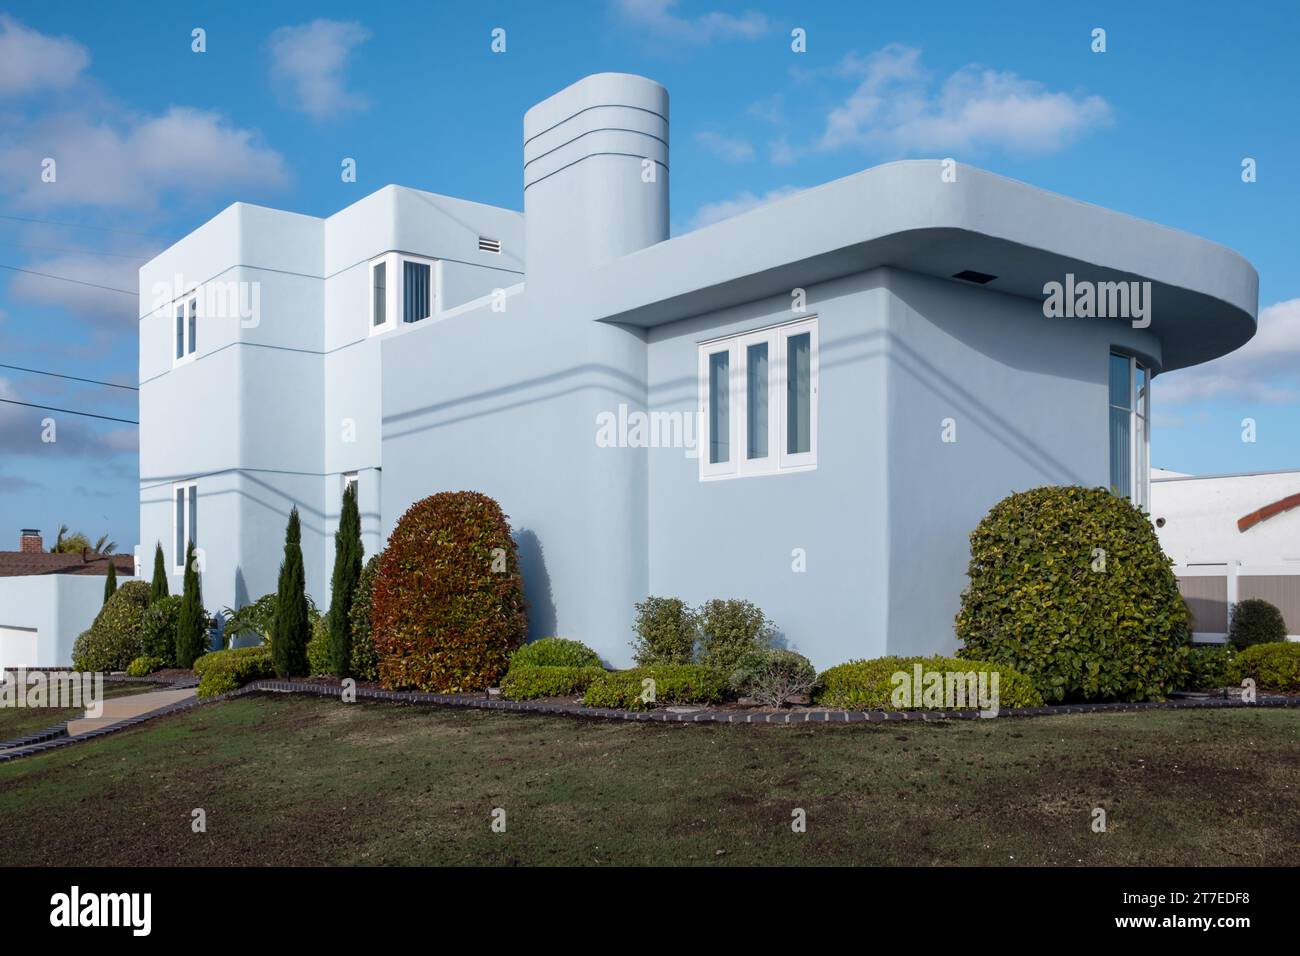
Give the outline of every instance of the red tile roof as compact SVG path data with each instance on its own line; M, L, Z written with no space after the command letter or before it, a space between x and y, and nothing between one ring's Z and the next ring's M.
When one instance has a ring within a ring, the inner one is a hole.
M118 576L132 575L134 570L134 558L130 555L118 555L108 556L91 553L58 553L7 551L0 551L0 577L54 574L106 575L110 559L115 564Z

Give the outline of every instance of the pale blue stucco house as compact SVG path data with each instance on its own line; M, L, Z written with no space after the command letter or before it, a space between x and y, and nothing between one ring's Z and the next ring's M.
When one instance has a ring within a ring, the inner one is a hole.
M879 166L688 234L669 239L669 116L666 90L636 75L591 75L539 104L524 116L524 213L390 185L325 219L241 204L231 206L141 269L140 373L141 537L145 564L157 538L174 568L187 535L203 549L208 606L237 605L274 589L287 511L300 507L309 590L325 605L342 484L357 482L367 551L373 554L409 504L441 489L479 489L500 501L519 537L534 636L555 632L586 641L615 665L628 664L633 605L648 594L752 599L769 613L791 644L822 667L854 657L950 650L971 529L999 497L1044 483L1110 484L1145 502L1149 376L1224 355L1255 333L1257 274L1239 255L1210 242L948 161L906 161ZM1056 318L1043 302L1052 283L1095 289L1101 318L1073 308Z

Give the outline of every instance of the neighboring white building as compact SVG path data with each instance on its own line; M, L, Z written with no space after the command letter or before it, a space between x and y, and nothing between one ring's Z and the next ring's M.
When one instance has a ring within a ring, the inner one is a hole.
M1280 608L1292 639L1300 640L1300 470L1231 475L1191 476L1152 468L1151 515L1164 550L1173 559L1182 590L1196 617L1195 630L1199 639L1213 640L1226 632L1228 606L1245 598L1262 598Z

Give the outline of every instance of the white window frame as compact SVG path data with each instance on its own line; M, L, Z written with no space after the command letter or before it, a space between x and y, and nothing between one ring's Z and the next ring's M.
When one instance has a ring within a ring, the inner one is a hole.
M1149 466L1151 385L1154 374L1150 366L1130 353L1117 349L1110 349L1110 356L1122 358L1128 361L1127 385L1129 393L1129 438L1130 488L1129 501L1145 512L1150 512L1150 470ZM1138 395L1138 368L1146 372L1146 394ZM1107 403L1108 412L1107 425L1109 430L1109 413L1111 409L1124 410L1109 403L1109 362L1108 358Z
M701 481L807 471L817 468L819 401L819 370L817 316L809 317L736 335L702 342L698 348L699 477ZM786 357L789 338L809 334L810 358L810 396L809 451L801 453L788 453ZM747 367L749 347L758 344L766 344L768 349L767 456L760 459L748 458L748 371ZM728 354L729 456L725 462L710 462L710 358L720 353Z
M197 353L197 321L200 316L198 307L200 298L197 288L171 302L168 310L170 337L170 349L172 356L172 366L176 367L194 360ZM175 352L176 339L175 330L176 314L178 309L182 311L182 356L176 357ZM191 312L193 312L194 321L191 329Z
M173 559L173 575L183 575L185 568L185 552L193 533L192 515L197 519L197 483L191 480L172 484L171 506L173 522L172 540L173 548L176 552ZM185 505L181 513L181 520L184 524L184 528L178 527L177 514L177 498L183 491L186 496ZM178 533L183 530L184 534L180 548L176 548ZM195 548L199 546L195 539Z
M441 260L400 252L390 251L369 261L367 269L367 318L370 335L382 334L404 324L415 324L435 317L440 312ZM404 289L404 265L407 261L430 266L429 313L412 323L402 321ZM374 321L374 279L375 267L380 264L386 265L385 321L377 326Z

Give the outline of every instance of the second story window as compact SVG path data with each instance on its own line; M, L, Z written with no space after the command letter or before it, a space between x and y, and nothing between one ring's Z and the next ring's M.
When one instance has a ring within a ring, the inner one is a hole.
M369 330L371 335L389 330L399 323L412 323L431 318L437 310L438 269L436 260L428 259L391 251L369 262Z
M178 364L190 358L195 354L197 346L197 311L198 297L197 293L192 293L188 296L178 300L174 305L175 333L175 350L173 364Z

